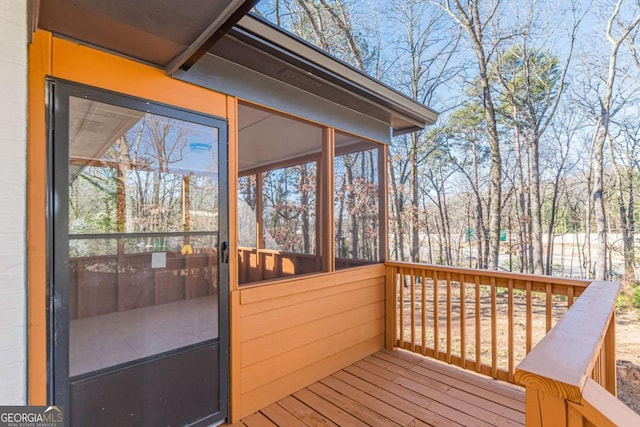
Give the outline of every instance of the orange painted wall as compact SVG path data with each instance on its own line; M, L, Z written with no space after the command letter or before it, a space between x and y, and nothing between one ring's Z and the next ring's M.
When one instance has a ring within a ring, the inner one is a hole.
M46 183L46 77L49 76L138 97L211 115L227 118L227 109L234 105L225 95L170 78L162 70L69 41L53 37L49 32L38 31L34 34L29 50L29 115L27 191L28 209L27 227L28 239L28 380L30 404L44 405L47 400L46 369L46 235L45 209Z
M383 264L284 280L264 286L237 288L237 259L231 257L231 280L230 310L231 318L231 412L234 420L301 388L384 347L384 293L385 273ZM69 41L52 37L50 33L39 31L34 34L29 56L28 229L28 302L29 318L28 355L29 399L31 404L45 404L47 399L46 384L46 246L45 220L46 170L46 76L72 81L225 118L229 120L229 192L231 253L236 253L236 237L237 111L237 99L170 78L161 70Z
M376 264L371 266L341 270L336 272L297 277L270 284L243 287L231 293L231 408L231 422L236 421L383 348L385 332L385 264Z

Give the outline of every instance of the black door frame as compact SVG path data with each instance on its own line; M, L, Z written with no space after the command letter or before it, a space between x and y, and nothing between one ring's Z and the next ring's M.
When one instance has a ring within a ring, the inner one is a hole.
M219 399L220 411L196 422L192 425L208 425L228 418L229 408L229 275L228 250L229 231L228 206L228 123L226 119L132 96L59 79L47 78L47 191L46 195L47 255L47 376L48 404L62 407L65 413L70 414L69 343L69 236L68 230L69 116L69 97L74 96L160 115L218 129L218 183L219 187L218 238L218 329L219 351ZM66 426L70 423L69 417L65 417Z

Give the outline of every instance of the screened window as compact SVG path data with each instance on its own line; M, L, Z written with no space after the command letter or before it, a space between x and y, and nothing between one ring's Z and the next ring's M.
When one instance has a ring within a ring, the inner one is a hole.
M240 247L257 248L257 237L256 230L257 218L256 214L257 204L257 198L256 175L242 176L238 180L238 243Z
M308 123L253 106L240 104L238 112L239 130L238 160L239 164L238 191L238 214L239 280L241 284L322 271L322 258L318 245L319 224L317 220L319 185L318 174L322 151L322 128Z
M263 173L262 185L263 203L263 245L265 249L314 255L316 251L316 219L317 167L314 161L293 166L271 170Z
M336 269L380 261L380 174L378 161L380 145L360 140L359 138L336 132L336 137L334 167L334 230L336 265Z

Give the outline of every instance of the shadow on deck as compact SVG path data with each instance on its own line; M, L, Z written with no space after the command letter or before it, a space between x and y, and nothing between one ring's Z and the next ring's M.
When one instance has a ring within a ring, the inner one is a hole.
M309 386L239 421L231 426L261 427L266 426L445 426L490 426L525 425L524 389L402 350L390 351L383 350Z

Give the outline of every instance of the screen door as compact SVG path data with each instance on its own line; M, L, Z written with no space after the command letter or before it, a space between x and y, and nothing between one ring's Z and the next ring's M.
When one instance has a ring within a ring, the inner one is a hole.
M225 120L125 96L67 83L50 82L52 109L50 152L50 185L51 335L51 392L56 404L67 408L71 425L140 426L210 424L226 418L228 401L227 318L228 297L226 126Z

